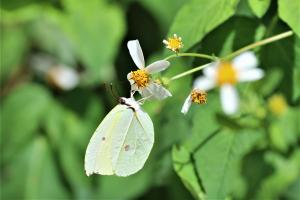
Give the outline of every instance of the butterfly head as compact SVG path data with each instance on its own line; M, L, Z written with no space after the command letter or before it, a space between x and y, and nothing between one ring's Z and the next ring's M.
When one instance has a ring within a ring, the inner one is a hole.
M129 98L121 97L119 99L119 103L123 105L125 105L134 110L135 111L140 110L140 106L138 102L133 98Z

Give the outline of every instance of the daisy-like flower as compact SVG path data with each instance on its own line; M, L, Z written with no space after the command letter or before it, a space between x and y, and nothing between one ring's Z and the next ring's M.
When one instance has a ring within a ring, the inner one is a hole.
M151 79L151 74L159 72L165 70L170 64L167 60L160 60L153 63L145 67L145 63L143 53L140 45L138 40L132 40L127 43L128 50L134 62L139 69L135 71L128 73L127 78L131 85L131 89L133 92L138 91L142 96L147 98L151 97L152 98L161 100L170 96L172 96L170 92L159 83Z
M163 43L167 46L165 47L175 52L176 53L178 53L181 48L183 47L182 38L177 36L178 35L174 34L173 37L168 38L168 40L163 40Z
M197 78L194 83L194 88L197 88L198 90L207 91L215 87L219 86L221 95L221 104L224 112L229 115L234 113L237 111L239 104L239 99L238 94L234 86L236 83L241 82L253 81L261 79L265 75L262 69L257 68L258 62L253 52L245 52L233 59L232 62L226 62L220 61L212 63L207 67L203 69L204 76ZM191 101L191 93L186 100L182 108L181 112L185 114L188 112L190 106L193 101Z

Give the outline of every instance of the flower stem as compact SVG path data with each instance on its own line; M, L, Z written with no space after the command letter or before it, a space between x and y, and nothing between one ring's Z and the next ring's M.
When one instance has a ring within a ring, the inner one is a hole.
M174 54L169 56L164 59L164 60L168 60L172 58L181 57L193 57L204 58L212 60L216 60L217 58L217 57L204 54L194 53L176 53L178 54Z
M224 56L221 60L225 60L230 59L244 52L249 50L266 44L271 43L275 41L283 39L292 35L293 35L293 32L292 31L289 31L282 33L265 39L251 44L244 47L228 55ZM170 81L178 79L196 72L201 70L209 65L210 63L196 67L192 69L176 75L172 77L169 79ZM213 60L215 60L219 58L217 57L209 56L204 54L190 53L180 53L182 54L186 54L181 56L189 56L207 58ZM175 55L173 55L168 57L164 60L166 60L177 56ZM179 53L178 56L180 55Z
M288 31L265 39L251 44L244 47L222 58L222 60L225 60L230 59L244 52L257 47L262 46L266 44L271 43L278 40L288 37L294 34L293 33L292 31Z
M174 76L170 78L170 81L175 80L188 75L203 69L203 68L207 67L210 63L196 67L192 69L179 74Z

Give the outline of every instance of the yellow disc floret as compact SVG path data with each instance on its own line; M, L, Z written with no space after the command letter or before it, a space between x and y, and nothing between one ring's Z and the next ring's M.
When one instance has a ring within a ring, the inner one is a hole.
M131 74L131 78L135 83L138 87L139 88L143 88L147 86L149 84L150 78L149 74L144 70L142 69L138 69L140 70L132 71Z
M271 96L268 101L268 106L270 111L275 115L280 116L287 110L288 106L286 101L283 95L278 94L274 94L276 95Z
M192 102L199 104L206 104L207 102L207 93L204 91L198 89L194 89L191 93L191 98Z
M217 81L219 85L228 84L235 84L237 81L237 73L235 69L233 67L231 63L227 62L223 62L221 63L220 64L217 73Z
M175 52L179 52L179 51L183 46L182 40L180 36L179 38L175 33L174 36L170 38L167 39L169 40L164 40L163 43L167 46L165 47Z

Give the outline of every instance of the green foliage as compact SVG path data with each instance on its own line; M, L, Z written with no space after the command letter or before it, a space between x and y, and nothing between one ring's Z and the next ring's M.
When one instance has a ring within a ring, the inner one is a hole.
M154 0L123 0L119 1L101 0L79 1L74 0L46 1L28 0L24 1L6 0L1 2L0 14L1 38L1 61L0 65L1 99L0 107L1 115L0 143L1 147L0 163L1 167L1 199L170 199L174 200L189 199L248 199L267 200L271 199L298 200L300 183L300 129L299 125L300 111L300 14L300 4L298 0L168 0L164 1ZM262 80L251 83L236 84L240 99L240 111L232 116L225 116L221 109L219 89L208 91L208 104L201 105L193 104L186 115L180 113L181 107L192 88L193 81L201 72L170 81L173 76L210 61L198 58L176 57L170 59L171 66L166 70L153 76L156 80L163 81L173 96L162 101L146 101L142 107L152 118L155 131L155 144L143 169L134 175L125 178L95 175L87 177L84 171L84 156L87 145L95 129L104 117L117 103L111 92L129 96L129 83L126 77L127 73L136 69L126 47L127 40L139 39L144 51L146 64L162 59L164 55L174 53L163 49L162 41L175 33L183 39L183 52L196 52L223 57L247 45L292 29L293 33L290 37L253 49L265 74ZM79 78L79 84L72 90L60 90L50 78L48 71L56 66L63 66L74 69ZM274 96L281 96L283 101L274 101ZM107 89L112 81L114 92Z
M300 14L299 9L300 11L300 2L297 0L292 0L288 1L282 0L278 0L278 10L280 18L287 23L296 34L300 37L300 28L299 24Z
M265 14L269 7L271 3L271 0L248 0L248 2L251 8L255 14L256 16L261 17Z
M199 41L208 33L229 18L234 14L235 8L239 0L229 0L231 1L225 0L216 1L196 0L192 0L181 8L174 20L174 22L170 28L169 35L173 33L177 33L179 35L184 38L185 50L187 50L197 43Z

